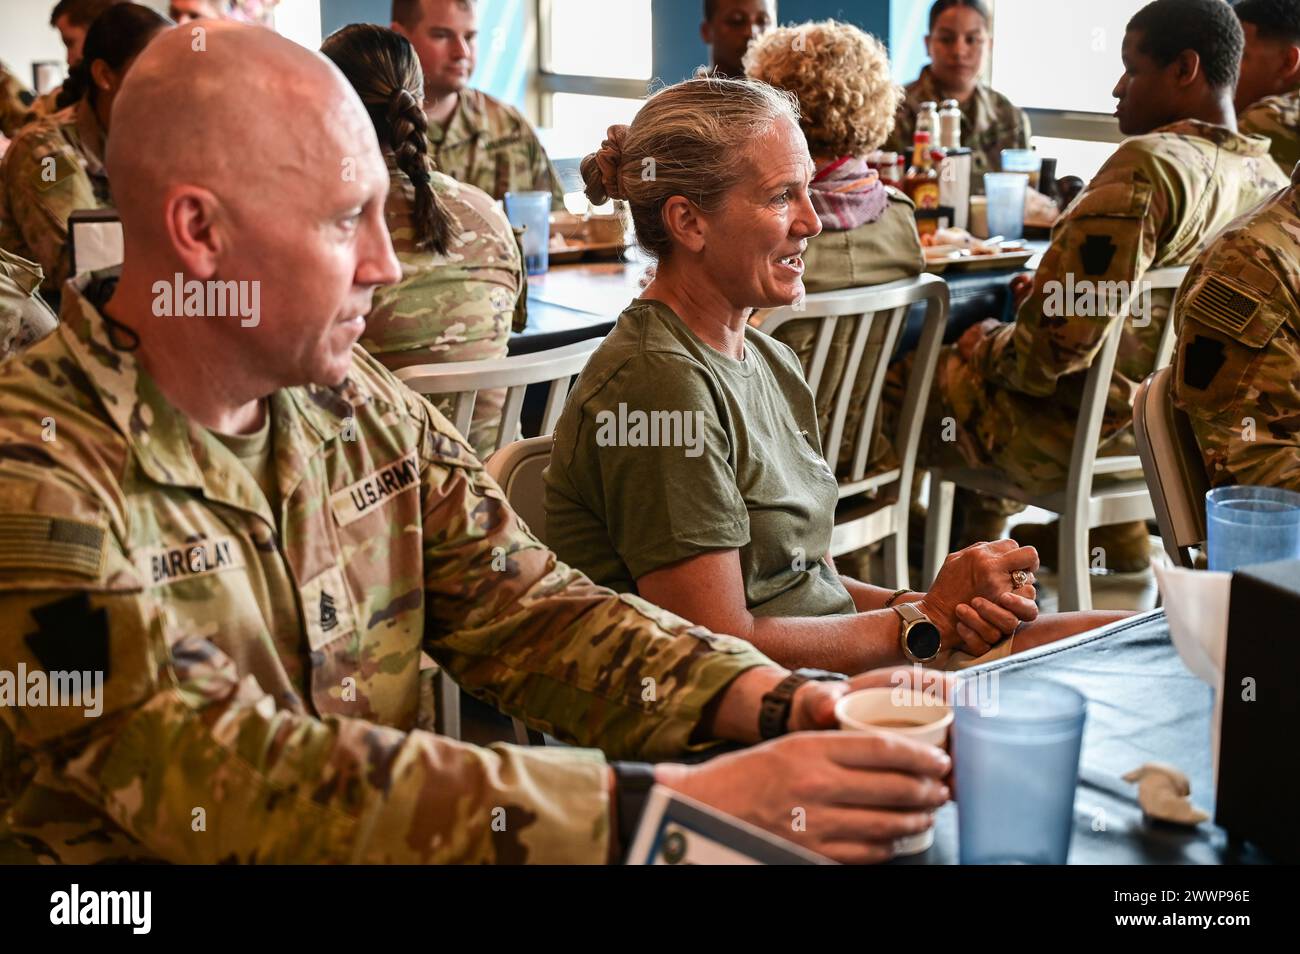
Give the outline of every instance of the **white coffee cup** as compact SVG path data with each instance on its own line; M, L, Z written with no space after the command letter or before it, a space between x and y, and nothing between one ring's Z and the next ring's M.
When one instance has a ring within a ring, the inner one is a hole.
M923 744L945 747L948 730L954 719L953 709L921 691L898 687L882 687L859 690L845 695L836 703L835 713L841 729L880 735L895 734ZM918 854L929 849L933 843L934 831L932 826L924 832L895 840L893 847L895 856ZM907 722L906 726L887 723Z

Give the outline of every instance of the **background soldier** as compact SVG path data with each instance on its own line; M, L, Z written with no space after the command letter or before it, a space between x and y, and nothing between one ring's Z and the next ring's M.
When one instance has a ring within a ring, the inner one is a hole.
M432 157L437 170L476 187L501 200L508 191L550 191L555 209L562 209L564 192L559 176L526 118L515 108L468 86L477 57L477 20L474 0L393 0L392 28L412 42L420 61L425 81L425 106Z
M1177 315L1180 326L1174 372L1175 403L1188 413L1213 485L1247 484L1300 489L1300 299L1300 187L1294 184L1222 233L1197 259L1179 293Z
M922 452L925 463L995 466L1028 491L1049 492L1065 485L1084 380L1118 309L1078 309L1068 289L1138 288L1147 269L1188 264L1208 238L1287 181L1268 154L1268 141L1236 132L1232 98L1242 46L1241 26L1223 0L1154 0L1130 20L1121 48L1125 71L1115 89L1120 130L1129 135L1055 227L1050 246L1035 274L1012 285L1020 306L1013 324L989 320L974 326L942 353ZM1130 322L1123 335L1103 421L1101 453L1131 453L1132 400L1139 382L1152 370L1167 311L1166 299L1153 302L1148 320ZM1089 548L1103 547L1109 570L1139 570L1148 563L1149 543L1143 523L1093 530ZM977 515L965 531L985 540L998 535L1006 509L970 494L964 499ZM1037 547L1047 561L1057 550L1053 526L1017 525L1016 540ZM955 435L944 434L944 417L955 421Z
M1245 134L1266 136L1272 143L1271 154L1285 173L1290 174L1300 159L1300 0L1243 0L1233 7L1243 27L1245 44L1235 103L1239 116L1239 128Z

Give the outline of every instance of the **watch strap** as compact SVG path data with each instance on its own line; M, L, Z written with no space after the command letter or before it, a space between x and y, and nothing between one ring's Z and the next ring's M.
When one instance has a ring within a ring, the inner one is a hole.
M848 678L844 674L809 668L802 668L796 670L783 679L776 687L765 694L762 699L759 716L759 730L760 738L766 740L786 734L788 730L793 697L798 688L809 681L842 681Z
M616 781L615 793L617 825L621 859L625 861L631 848L651 791L655 783L654 767L648 763L621 761L610 762Z

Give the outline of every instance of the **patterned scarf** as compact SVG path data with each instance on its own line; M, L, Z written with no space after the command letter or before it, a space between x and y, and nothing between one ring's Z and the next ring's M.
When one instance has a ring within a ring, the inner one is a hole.
M810 185L810 198L824 229L831 231L847 231L879 219L887 206L887 192L876 171L869 168L863 158L842 157L826 165L816 173Z

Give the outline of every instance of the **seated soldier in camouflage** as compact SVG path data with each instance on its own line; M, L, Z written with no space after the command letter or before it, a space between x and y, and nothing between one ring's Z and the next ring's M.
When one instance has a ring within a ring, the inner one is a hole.
M972 194L984 194L983 174L1001 169L1001 150L1030 148L1031 128L1027 115L1007 98L981 81L992 45L991 14L983 0L936 0L929 11L929 31L924 41L931 60L917 80L905 87L905 96L899 107L890 149L908 156L912 155L917 113L922 103L956 99L961 109L961 145L972 150L970 183Z
M774 29L753 43L746 57L748 75L794 94L799 100L800 123L816 168L810 187L810 196L823 230L809 239L804 255L803 285L808 293L874 285L920 275L925 264L911 201L901 191L884 185L866 164L865 155L880 147L892 128L901 90L892 80L887 52L879 42L853 25L828 21ZM836 325L816 397L819 432L826 435L856 325L844 320ZM866 354L851 401L838 469L850 467L875 356ZM811 364L818 321L806 320L785 323L774 336L794 350L806 373ZM761 324L763 312L756 312L750 323Z
M1167 298L1140 291L1147 269L1189 264L1207 239L1286 182L1262 137L1247 137L1236 131L1232 97L1242 45L1241 26L1224 0L1154 0L1130 19L1122 44L1124 72L1115 89L1120 129L1129 135L1059 221L1036 273L1013 284L1019 311L1010 325L992 320L973 326L941 354L921 447L922 465L995 466L1017 485L1038 493L1062 489L1066 481L1084 378L1131 290L1146 312L1125 328L1104 415L1101 453L1132 452L1132 400L1139 382L1151 371L1167 314ZM1146 566L1150 549L1144 523L1094 529L1088 547L1104 549L1108 569L1136 570ZM1016 538L1034 544L1046 560L1057 554L1055 523L1049 532L1020 524ZM986 523L975 534L979 540L996 535ZM902 389L893 389L889 406L895 407Z
M392 0L392 29L411 41L420 61L425 86L423 103L428 121L427 131L435 168L461 182L476 186L499 201L509 191L549 191L555 208L563 208L564 193L561 180L529 122L517 109L467 85L475 67L477 51L477 0Z
M0 361L28 347L43 338L55 328L58 319L40 297L38 290L42 277L40 267L0 249Z
M22 128L0 163L0 247L40 264L45 276L42 288L48 298L57 301L64 280L69 277L68 220L73 211L112 205L102 159L115 96L136 55L171 22L147 7L132 2L113 5L94 22L86 34L83 56L65 83L61 95L75 103Z
M1225 230L1198 258L1179 291L1177 313L1179 325L1173 377L1174 403L1188 413L1212 485L1249 484L1300 490L1300 185L1293 175L1293 184Z
M1239 129L1245 134L1266 136L1271 142L1271 154L1284 173L1290 174L1300 160L1300 0L1241 0L1233 8L1243 27L1245 45L1235 99Z
M854 673L903 659L947 666L958 652L983 658L997 642L1003 654L1021 621L1036 619L1032 580L1038 557L1011 541L979 545L950 556L928 593L893 592L840 575L829 555L838 483L821 455L813 398L791 350L746 324L749 309L786 306L803 294L801 254L822 227L808 195L813 166L792 98L760 82L699 78L660 90L645 103L630 127L613 127L601 148L581 163L592 203L620 197L629 203L639 244L658 261L654 279L628 307L585 367L562 412L546 477L547 539L560 557L614 590L633 592L699 624L741 636L781 663ZM1024 648L1107 621L1086 615L1027 624L1016 647ZM940 634L927 655L908 651L899 615L914 611L928 617ZM648 156L659 157L653 180L638 173Z
M403 271L401 282L377 290L361 345L391 370L422 364L503 358L506 354L511 330L522 330L526 315L526 284L520 252L512 230L498 204L482 190L430 169L421 99L424 81L410 41L390 30L370 24L352 24L329 36L321 51L337 65L357 91L372 118L389 168L390 188L384 216ZM485 457L494 449L505 392L500 388L478 394L469 439L479 457ZM445 414L450 413L451 400L435 404Z
M68 290L58 330L0 369L0 672L101 676L102 690L79 705L0 705L0 860L231 862L602 862L620 856L650 778L842 861L884 860L893 839L931 826L929 812L946 800L950 758L937 747L839 732L799 732L695 766L607 762L595 749L478 748L417 729L420 654L426 650L469 692L558 736L621 758L665 759L728 741L758 742L763 696L770 698L764 732L835 727L834 702L851 686L891 684L888 672L839 683L791 675L744 642L695 627L641 600L594 586L530 536L462 439L441 416L357 346L373 290L400 277L383 218L390 179L366 108L329 61L266 29L214 21L198 57L185 30L167 31L142 53L119 96L107 159L125 231L122 268L80 277ZM806 808L806 831L791 831L792 807ZM183 302L167 289L183 278Z

